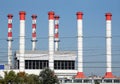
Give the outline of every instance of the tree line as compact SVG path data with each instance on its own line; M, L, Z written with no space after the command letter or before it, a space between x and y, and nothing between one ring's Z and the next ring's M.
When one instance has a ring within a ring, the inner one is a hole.
M55 71L50 70L52 69L47 68L45 69L43 69L39 74L39 75L32 74L28 74L24 72L20 72L16 73L13 71L12 70L8 72L6 71L4 71L4 78L2 77L0 77L0 84L59 84L59 81L57 77L54 72Z

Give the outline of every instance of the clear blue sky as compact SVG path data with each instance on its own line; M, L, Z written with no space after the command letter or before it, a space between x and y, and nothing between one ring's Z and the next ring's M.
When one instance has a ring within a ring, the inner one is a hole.
M7 60L7 40L6 42L8 29L7 26L7 19L6 15L10 13L14 15L13 20L13 38L14 40L12 46L13 44L13 49L14 51L19 49L19 11L26 11L27 15L26 16L26 39L27 37L26 41L26 50L30 50L31 48L31 34L32 30L31 25L31 16L32 14L36 14L38 15L37 22L37 38L38 36L37 49L40 50L47 50L48 48L48 39L39 39L42 37L48 37L48 17L47 13L52 10L57 14L55 15L60 15L60 25L59 29L60 43L60 49L63 50L77 50L77 43L76 38L61 38L64 37L76 37L77 35L76 13L77 11L81 11L84 13L83 20L83 29L84 37L88 37L89 38L84 38L84 61L87 62L91 62L89 63L84 63L84 67L91 67L89 68L84 68L84 71L86 75L95 74L99 75L103 75L106 71L105 66L106 68L105 59L106 61L105 50L105 13L107 12L111 12L113 16L112 17L112 34L113 36L112 41L113 67L117 67L113 69L113 73L116 75L120 76L120 60L119 62L120 56L120 28L120 0L1 0L0 3L0 64L4 63L3 62L1 63L2 60ZM100 68L90 68L92 67L102 67ZM93 62L95 63L90 63ZM101 63L96 63L99 62Z

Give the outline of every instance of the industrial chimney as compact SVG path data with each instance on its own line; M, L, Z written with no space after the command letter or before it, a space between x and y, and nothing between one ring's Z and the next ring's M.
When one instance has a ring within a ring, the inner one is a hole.
M60 42L59 37L59 18L61 17L58 16L56 16L54 17L55 21L55 41L54 39L55 43L55 51L58 51L59 49L59 40Z
M7 15L8 19L8 40L7 38L8 44L8 68L11 69L12 67L12 40L13 42L12 35L12 19L13 15L11 14L9 14Z
M37 15L33 15L31 16L32 18L32 41L31 39L32 43L32 49L33 51L36 50L36 41L37 43L36 36L36 23Z
M20 71L24 71L25 67L24 55L25 51L25 18L26 12L25 11L21 11L19 12L20 18L20 38L19 51L20 55L19 62L19 67Z
M52 11L48 12L49 26L49 68L52 70L54 70L54 13L55 12Z
M107 13L105 14L106 18L106 59L107 63L106 61L107 65L106 68L107 66L106 71L106 73L104 77L105 78L114 78L113 73L112 75L111 61L111 37L112 39L111 30L111 24L112 14L111 13Z
M76 13L77 17L77 24L78 38L78 45L77 58L77 63L78 67L77 65L78 70L77 75L76 74L75 78L85 78L85 76L83 72L83 34L82 30L83 32L82 27L82 23L83 13L82 12L78 12Z

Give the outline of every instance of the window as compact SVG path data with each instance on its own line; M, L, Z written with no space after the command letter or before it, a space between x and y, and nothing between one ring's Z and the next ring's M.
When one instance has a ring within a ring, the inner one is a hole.
M63 70L68 69L75 69L75 61L62 60L55 60L54 63L54 69L65 69Z
M25 69L28 69L29 65L29 61L27 60L26 59L25 66L26 64Z
M16 68L19 69L19 60L17 60L16 64Z
M113 81L115 82L113 83L120 83L120 80L119 79L117 79Z
M36 60L36 65L35 69L39 69L39 62L40 61Z
M33 69L35 69L35 65L36 67L35 62L37 61L33 60L32 64L33 62Z
M105 79L104 81L107 83L112 83L112 80L110 79Z
M32 68L31 64L31 60L29 60L29 68L27 69L31 69ZM25 66L26 68L26 65Z
M48 67L48 60L25 60L25 69L44 69L42 68Z

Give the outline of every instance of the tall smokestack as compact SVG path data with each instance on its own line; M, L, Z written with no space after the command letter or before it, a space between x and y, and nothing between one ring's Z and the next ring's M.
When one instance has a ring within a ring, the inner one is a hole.
M54 54L54 13L55 12L51 11L49 12L48 12L49 26L49 68L52 70L54 70L54 56L53 58Z
M32 43L32 49L33 51L36 50L36 41L37 43L36 36L36 23L37 15L33 15L31 16L32 18L32 41L31 39Z
M59 40L60 42L59 37L59 30L58 32L59 28L59 18L61 17L57 16L56 16L54 17L55 21L55 41L54 39L55 43L55 51L58 51L59 49Z
M25 67L24 57L25 49L25 18L26 12L25 11L21 11L19 12L20 18L20 39L19 50L20 56L19 63L19 67L20 71L24 71Z
M7 18L8 16L8 40L7 38L8 44L8 68L11 69L12 67L12 40L13 42L12 35L12 21L13 15L12 14L8 14Z
M74 77L77 78L85 78L85 76L83 72L83 42L82 44L83 39L83 35L82 30L83 32L82 27L82 23L83 13L82 12L78 12L76 13L77 17L77 23L78 37L78 53L77 51L78 55L77 60L78 58L77 62L78 66L77 65L78 71L78 72L76 76Z
M106 73L104 77L105 78L114 78L113 73L112 75L111 61L111 37L112 39L111 30L111 24L112 14L111 13L107 13L105 14L106 20L106 59L107 63L106 61L107 64Z

